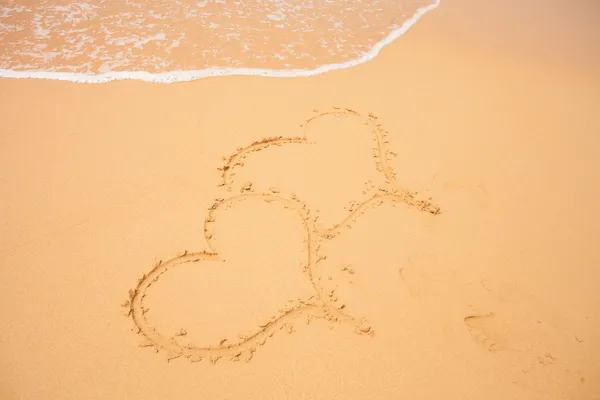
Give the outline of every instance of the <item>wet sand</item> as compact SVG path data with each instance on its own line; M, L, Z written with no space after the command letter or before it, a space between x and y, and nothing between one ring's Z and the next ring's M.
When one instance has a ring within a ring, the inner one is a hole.
M367 65L307 78L225 77L171 85L124 82L90 85L51 81L0 80L1 154L0 208L4 228L0 232L1 397L8 399L183 399L193 397L235 399L391 399L395 398L598 399L600 374L598 309L600 190L600 85L597 29L581 16L595 13L598 7L582 1L577 15L552 4L542 13L532 5L515 15L508 4L504 9L463 1L443 4Z

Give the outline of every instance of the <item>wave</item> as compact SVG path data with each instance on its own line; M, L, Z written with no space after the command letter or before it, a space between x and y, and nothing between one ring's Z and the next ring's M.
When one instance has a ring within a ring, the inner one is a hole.
M251 67L217 66L206 65L198 69L175 69L156 72L157 68L169 69L163 65L156 66L135 70L110 70L102 73L102 68L80 72L65 71L64 69L82 69L78 66L63 66L62 70L44 65L38 65L33 69L23 69L23 65L6 67L7 62L0 60L0 73L0 77L22 79L45 79L67 81L82 83L103 83L118 80L135 80L159 83L170 83L191 81L209 77L226 76L257 76L282 78L314 76L330 71L357 66L375 58L383 48L404 34L423 16L439 6L441 0L432 0L428 4L419 8L399 25L393 20L390 24L393 28L389 34L373 44L368 44L366 50L359 50L354 57L344 61L336 62L335 57L311 57L317 65L303 68L296 68L287 61L284 65L270 68ZM166 35L159 33L148 39L141 39L136 41L121 39L121 45L128 43L139 49L153 39L164 40ZM36 36L48 37L49 32L37 23L36 28ZM269 18L278 21L285 18L282 14L270 14ZM223 58L224 64L230 64L235 63L229 58ZM0 22L0 34L6 25ZM43 49L48 46L38 43L37 46ZM266 63L273 64L274 58L270 58ZM361 17L365 22L365 26L369 25L361 13ZM238 59L234 62L240 64L242 60ZM252 55L248 55L248 59L252 60ZM327 58L335 60L329 63Z

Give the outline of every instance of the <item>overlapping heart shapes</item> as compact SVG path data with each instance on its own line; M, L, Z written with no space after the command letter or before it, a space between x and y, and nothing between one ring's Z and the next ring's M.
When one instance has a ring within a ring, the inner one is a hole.
M321 244L338 236L355 219L371 207L387 202L402 203L433 215L440 213L439 207L425 200L418 200L413 193L400 187L396 181L395 174L389 163L390 152L387 148L386 132L373 114L363 115L354 110L335 107L330 110L318 111L302 125L306 136L264 138L240 149L230 157L224 159L225 163L220 170L222 181L221 186L227 190L228 197L218 199L210 208L205 223L204 232L210 251L186 252L165 262L161 262L140 278L135 288L130 291L128 300L123 304L135 325L135 331L146 339L144 346L167 352L169 359L181 357L196 361L206 358L214 362L224 356L236 360L240 358L249 360L257 348L276 332L288 326L291 321L301 316L323 319L332 323L347 325L360 334L369 335L373 333L373 329L367 321L350 315L335 300L331 292L324 290L318 278L318 261L325 256L320 253ZM252 333L235 342L222 343L217 346L182 345L172 338L161 333L150 324L145 315L147 310L143 304L147 289L165 273L183 264L220 261L221 257L215 249L212 232L218 211L246 199L262 200L271 203L278 203L297 214L303 226L307 258L304 272L314 291L312 296L287 305L281 313L260 326ZM374 142L372 155L375 160L375 168L380 173L382 184L371 188L370 197L361 203L353 203L341 222L325 227L316 224L317 217L310 207L295 195L284 196L275 188L261 193L255 192L251 183L242 184L237 194L233 194L235 170L243 167L245 159L251 154L269 148L292 144L310 144L306 134L309 127L325 117L335 117L356 119L368 127Z

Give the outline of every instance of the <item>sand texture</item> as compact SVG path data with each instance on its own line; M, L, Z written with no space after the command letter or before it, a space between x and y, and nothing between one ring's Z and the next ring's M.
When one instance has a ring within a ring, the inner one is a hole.
M484 2L459 1L442 5L372 61L356 67L305 78L220 77L173 85L128 81L91 85L45 80L0 80L0 198L0 325L0 399L383 399L600 399L600 249L600 82L596 31L590 28L588 45L550 44L559 20L562 36L576 40L581 24L558 9L543 13L534 25L549 35L531 35L525 16L537 14L533 6L524 7L519 17ZM509 22L513 28L506 36L501 28Z

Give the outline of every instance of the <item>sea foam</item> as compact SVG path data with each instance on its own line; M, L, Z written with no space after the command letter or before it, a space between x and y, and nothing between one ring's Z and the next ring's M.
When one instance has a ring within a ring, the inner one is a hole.
M165 15L152 10L143 10L144 18L131 12L113 11L115 17L99 3L57 3L50 8L55 18L43 19L48 7L35 9L9 0L9 6L0 6L0 42L4 56L0 58L0 77L61 80L82 83L100 83L126 79L162 83L182 82L217 76L251 75L269 77L306 77L362 64L376 57L383 48L404 34L425 14L439 6L441 0L421 0L408 2L421 5L405 17L394 13L405 0L383 2L375 0L367 5L358 0L343 1L339 3L323 0L328 5L322 9L330 10L334 7L346 6L345 12L357 14L363 24L359 27L351 21L351 28L343 28L343 23L329 17L326 24L315 22L304 30L301 26L308 20L299 18L286 26L280 23L291 20L288 12L299 7L279 0L264 1L264 8L257 2L263 20L252 24L265 23L271 30L261 30L266 47L256 43L257 36L253 35L254 43L239 43L240 34L235 33L236 24L230 29L220 29L219 21L225 21L223 15L234 15L243 2L237 1L225 12L228 0L206 0L194 3L193 8L181 6L182 2L166 3L162 0L154 0L163 5L168 4L171 11ZM184 10L188 25L201 23L204 37L210 32L219 32L217 41L206 44L194 43L178 55L171 54L184 42L190 38L180 32L185 29L172 29L174 22L167 20L175 11ZM292 43L304 42L301 52L281 54L284 47L281 43L268 43L271 36L286 33L286 28L296 36L289 39ZM26 13L33 15L27 28L30 36L21 47L12 40L14 47L8 50L6 43L12 37L21 37L25 28L17 22ZM180 68L183 60L191 58L194 54L202 67ZM232 40L234 57L225 57L220 53ZM146 4L125 0L133 9L144 8ZM191 11L208 7L214 8L203 16ZM315 20L325 16L318 13L320 5L309 2L317 15ZM115 20L117 16L120 22L109 25L97 21ZM125 33L117 37L115 26L122 26ZM306 48L306 42L313 46L313 55ZM165 26L170 27L169 35L160 29ZM220 9L221 13L209 21L206 16L215 16ZM384 23L388 14L396 17ZM163 27L155 22L166 19ZM143 25L147 16L152 22ZM203 52L202 57L198 57L199 50ZM360 39L354 32L359 31Z

